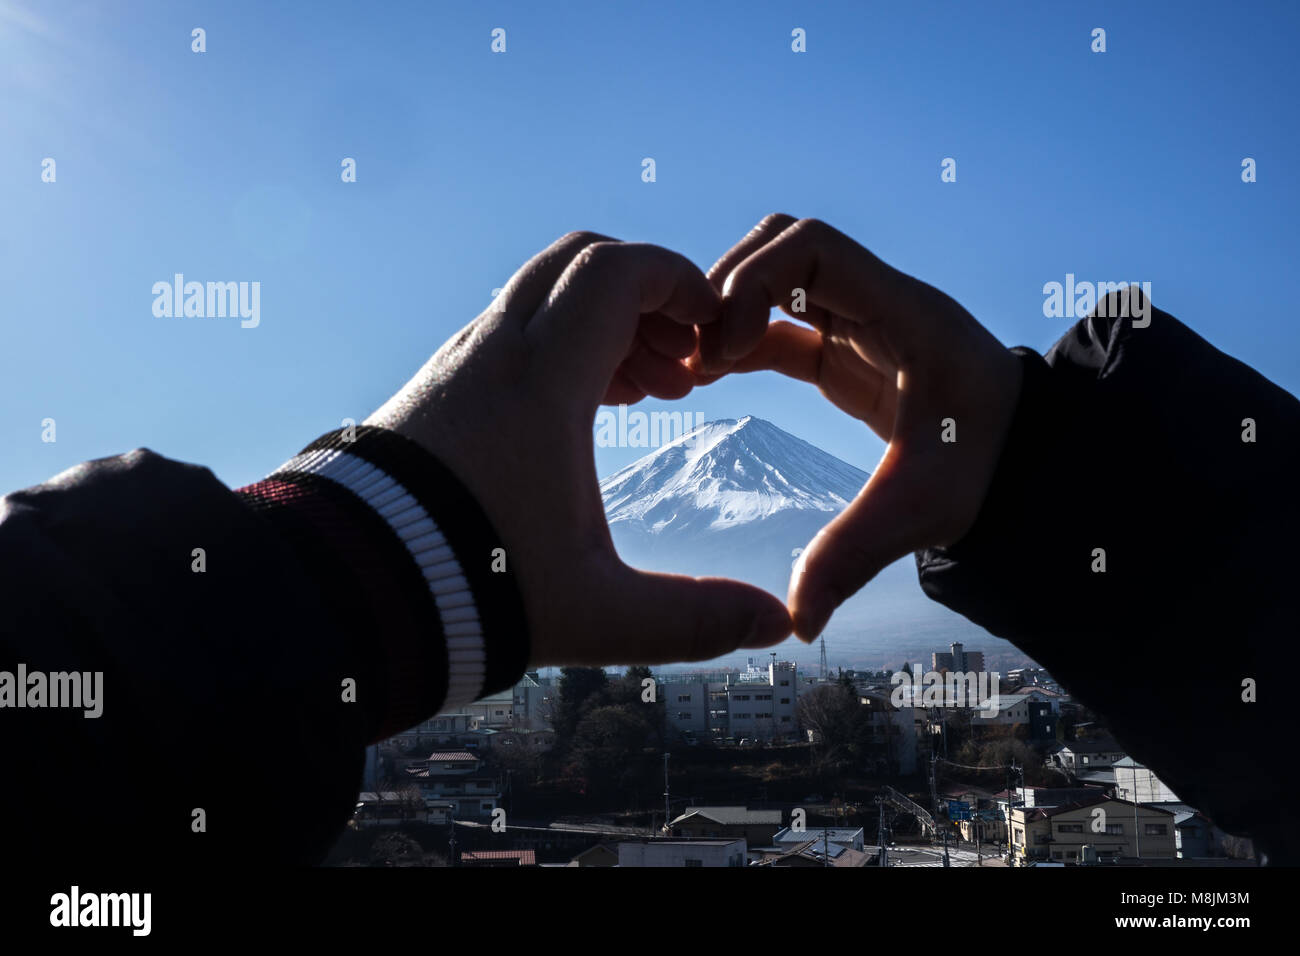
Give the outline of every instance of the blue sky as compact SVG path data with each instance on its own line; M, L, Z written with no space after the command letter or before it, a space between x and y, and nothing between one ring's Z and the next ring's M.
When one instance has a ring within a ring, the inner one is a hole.
M951 293L1004 342L1046 349L1073 321L1043 317L1043 283L1078 278L1151 281L1154 302L1291 391L1300 391L1300 339L1292 308L1300 249L1296 178L1285 164L1300 153L1295 117L1297 14L1296 4L965 3L675 4L0 2L0 283L6 305L0 364L0 490L27 486L80 461L141 446L209 466L230 485L253 481L345 417L364 418L449 335L480 311L517 265L564 231L581 228L677 248L705 268L768 211L825 218L892 263ZM812 388L767 374L729 379L678 404L709 419L756 414L869 471L882 448L866 429L828 408ZM180 272L194 280L261 282L261 323L154 317L152 284ZM642 448L598 451L602 476L642 454ZM492 28L507 29L507 53L489 52ZM341 158L357 159L357 183L340 182ZM942 158L958 160L958 182L940 182ZM1241 183L1241 160L1256 158L1259 182ZM1090 52L1092 28L1107 29L1107 53ZM191 53L191 28L207 30L207 53ZM790 52L792 28L806 29L808 53ZM656 158L657 183L640 181L644 156ZM40 182L43 158L57 160L57 182ZM45 417L57 420L57 442L39 440Z

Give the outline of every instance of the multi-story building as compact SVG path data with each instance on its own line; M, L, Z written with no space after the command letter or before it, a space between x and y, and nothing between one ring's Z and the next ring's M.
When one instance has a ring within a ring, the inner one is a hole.
M751 666L737 678L720 682L699 680L665 680L660 686L670 729L687 738L723 740L729 738L739 741L743 739L774 740L797 736L797 702L796 665L791 662L772 661L765 670Z
M548 728L551 711L556 694L556 689L547 682L543 682L538 672L527 672L513 688L513 728L521 730L542 730Z
M406 772L408 777L420 787L427 804L450 804L454 818L464 820L489 820L501 799L499 782L495 775L482 771L482 762L477 755L466 751L443 751L433 753L420 765L409 767Z
M950 645L950 652L932 652L932 663L931 670L938 672L945 670L955 672L982 672L985 667L983 653L978 651L966 651L960 642L955 642Z
M514 689L506 689L470 703L461 705L460 712L469 714L471 718L471 729L501 729L513 726L515 699Z
M895 707L888 692L881 691L859 694L859 703L868 710L871 741L876 747L878 758L883 765L875 769L909 776L916 771L918 754L918 714L924 713L909 707Z
M1015 862L1046 861L1068 863L1089 862L1083 847L1091 847L1098 861L1138 858L1146 860L1170 860L1176 858L1175 814L1167 810L1098 796L1090 802L1066 804L1050 808L1012 807L1010 814L1011 846Z

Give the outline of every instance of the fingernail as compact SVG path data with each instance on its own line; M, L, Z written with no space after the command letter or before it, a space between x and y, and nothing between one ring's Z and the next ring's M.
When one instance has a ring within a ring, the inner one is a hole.
M797 632L802 640L809 644L813 643L824 628L834 609L833 603L828 595L820 594L809 599L796 617L796 624Z

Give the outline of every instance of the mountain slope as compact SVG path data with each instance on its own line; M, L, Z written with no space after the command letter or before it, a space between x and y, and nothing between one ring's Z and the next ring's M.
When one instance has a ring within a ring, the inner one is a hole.
M820 512L827 519L842 510L860 489L868 475L759 418L710 422L666 445L602 481L600 486L609 524L623 524L652 535L688 536L704 531L718 531L772 517L786 510Z
M729 576L762 587L784 600L796 554L861 490L869 475L762 419L748 417L707 423L612 474L599 484L614 544L623 560L640 568L701 576ZM839 638L839 647L867 662L905 653L915 660L933 650L943 650L949 640L976 641L982 646L1001 644L981 629L926 598L919 588L913 559L909 556L888 567L836 613L826 633Z

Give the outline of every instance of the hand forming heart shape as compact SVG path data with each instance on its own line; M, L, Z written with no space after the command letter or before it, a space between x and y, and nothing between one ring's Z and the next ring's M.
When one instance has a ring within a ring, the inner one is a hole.
M404 389L368 419L421 442L472 488L502 539L484 543L482 561L503 546L518 576L531 635L533 665L703 661L735 649L769 647L794 631L812 640L837 606L889 562L919 547L952 543L974 523L1018 397L1019 362L951 298L887 266L849 238L817 221L770 215L716 263L707 277L682 256L656 246L617 242L588 232L566 235L520 268L491 307L439 349ZM767 592L737 581L642 572L618 559L605 520L594 467L592 424L600 404L679 398L726 373L771 369L816 384L837 407L864 421L890 444L880 464L859 496L813 540L790 587L790 612ZM777 306L812 327L769 321L770 309ZM960 442L941 441L944 418L958 422Z

